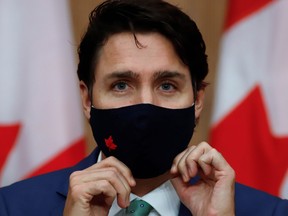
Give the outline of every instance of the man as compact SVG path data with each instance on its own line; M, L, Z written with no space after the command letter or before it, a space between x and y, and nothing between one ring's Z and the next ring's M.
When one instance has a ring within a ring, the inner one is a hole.
M205 44L195 23L186 15L177 8L160 0L108 0L91 12L89 27L80 44L78 72L82 99L85 116L89 119L95 140L98 146L92 154L74 167L58 171L23 181L2 189L0 193L0 215L128 215L139 210L133 207L135 200L140 202L139 206L142 211L148 205L147 215L235 215L284 215L288 213L288 202L242 185L235 183L235 173L219 152L204 142L194 146L191 140L195 123L199 117L203 106L205 84L204 79L208 73L207 58L205 52Z

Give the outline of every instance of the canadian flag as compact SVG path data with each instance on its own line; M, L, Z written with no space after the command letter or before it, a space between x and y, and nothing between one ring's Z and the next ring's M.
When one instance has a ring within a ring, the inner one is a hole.
M236 171L236 180L240 182L281 197L288 198L288 23L288 1L282 0L229 0L228 13L225 31L222 40L219 65L217 78L211 135L211 144L220 151Z
M51 0L45 2L37 0L0 0L0 7L0 186L4 186L27 177L72 165L80 160L85 154L83 119L77 81L74 53L75 47L71 31L69 5L67 1Z

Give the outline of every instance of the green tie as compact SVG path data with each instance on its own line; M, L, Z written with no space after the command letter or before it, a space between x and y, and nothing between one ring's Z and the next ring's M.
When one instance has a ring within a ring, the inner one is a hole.
M142 200L136 199L134 199L130 204L130 205L126 210L126 215L133 216L147 216L153 208L151 205L146 202Z

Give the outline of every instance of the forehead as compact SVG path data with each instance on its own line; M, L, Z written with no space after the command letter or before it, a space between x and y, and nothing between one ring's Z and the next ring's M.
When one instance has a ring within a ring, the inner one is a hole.
M109 37L107 41L102 48L99 53L98 62L95 69L96 74L100 72L104 69L107 72L111 70L129 70L134 72L171 70L176 71L188 71L188 67L183 63L175 51L173 46L171 42L159 33L155 33L135 34L135 36L131 33L126 32L124 33L115 34Z

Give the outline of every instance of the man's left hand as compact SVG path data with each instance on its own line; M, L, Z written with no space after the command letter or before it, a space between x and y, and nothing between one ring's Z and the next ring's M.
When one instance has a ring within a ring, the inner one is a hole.
M193 215L198 216L215 215L228 216L235 215L234 193L235 181L235 172L218 151L205 142L203 142L196 146L191 146L177 156L174 161L171 170L172 175L176 177L172 179L172 183L178 194L182 203L190 210ZM191 184L190 180L199 174L200 179L195 184Z

